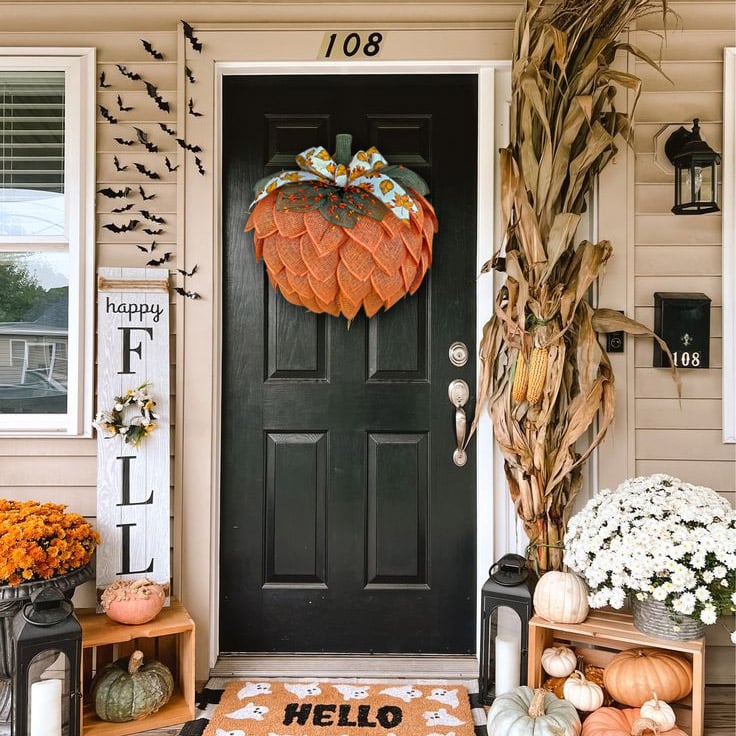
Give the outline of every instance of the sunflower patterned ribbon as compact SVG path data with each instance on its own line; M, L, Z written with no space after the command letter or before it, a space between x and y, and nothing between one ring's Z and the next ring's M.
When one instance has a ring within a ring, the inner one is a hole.
M347 165L337 163L324 147L316 146L305 150L295 158L301 170L283 172L269 179L257 193L251 208L262 199L277 189L301 182L311 182L347 190L353 189L367 192L382 203L404 222L408 222L411 214L417 215L419 210L414 200L403 186L380 170L389 164L375 147L358 151Z

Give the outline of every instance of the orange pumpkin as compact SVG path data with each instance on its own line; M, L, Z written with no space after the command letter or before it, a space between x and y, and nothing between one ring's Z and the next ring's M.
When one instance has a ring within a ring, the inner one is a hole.
M640 718L640 708L621 709L610 707L603 707L588 715L583 722L581 736L653 736L659 732L654 722L649 719ZM688 736L685 731L675 727L666 732L667 736Z
M104 611L109 618L119 623L133 625L145 623L154 619L162 609L166 596L164 586L144 578L139 580L116 580L106 588L101 597L101 603Z
M660 649L643 647L625 650L616 654L604 670L604 685L616 702L635 707L639 707L656 693L663 700L669 703L678 701L688 695L692 689L692 664L682 656Z

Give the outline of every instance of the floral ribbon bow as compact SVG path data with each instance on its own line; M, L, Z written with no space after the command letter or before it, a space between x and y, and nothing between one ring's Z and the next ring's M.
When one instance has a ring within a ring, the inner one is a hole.
M352 187L365 190L388 207L402 221L409 221L410 214L418 215L418 207L407 191L396 180L381 172L388 163L375 147L358 151L347 166L336 162L323 146L317 146L305 150L296 157L296 161L302 171L287 171L270 178L257 193L251 207L278 188L297 182L316 181L343 188Z

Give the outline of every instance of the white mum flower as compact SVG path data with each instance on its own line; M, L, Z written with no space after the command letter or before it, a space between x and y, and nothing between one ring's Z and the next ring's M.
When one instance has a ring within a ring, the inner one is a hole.
M701 621L706 625L710 625L715 623L717 619L717 614L715 608L712 604L706 604L706 605L701 612L700 617Z
M626 595L622 588L618 587L614 587L611 591L609 598L610 604L613 608L618 609L622 608L626 601Z
M694 611L696 600L695 596L691 593L685 593L673 600L673 607L676 612L686 615L690 615Z

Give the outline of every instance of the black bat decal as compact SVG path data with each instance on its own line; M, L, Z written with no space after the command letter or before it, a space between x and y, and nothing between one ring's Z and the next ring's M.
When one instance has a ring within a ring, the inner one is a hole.
M156 87L151 82L145 81L146 90L149 97L151 97L156 103L159 108L160 109L166 112L170 111L169 103L160 96Z
M134 162L135 168L142 174L150 179L160 179L160 175L157 172L151 171L144 166L144 165L140 163Z
M156 229L144 228L143 231L144 232L149 235L153 236L157 235L161 235L164 231L163 229Z
M165 219L154 214L146 210L139 210L144 217L144 218L152 222L159 224L167 224Z
M134 72L130 72L125 66L121 64L116 65L122 75L130 80L137 81L142 79L140 75Z
M97 191L98 193L108 198L124 198L129 195L131 190L129 186L121 190L116 190L108 187Z
M165 163L166 167L169 172L175 172L179 167L178 163L176 166L173 165L168 157L165 157Z
M145 191L142 186L139 186L138 188L141 196L144 201L146 201L155 198L156 194L146 195Z
M199 157L195 156L195 162L197 169L197 170L200 175L204 175L205 174L205 170L202 163L201 159Z
M102 88L106 88L111 86L110 84L106 83L105 78L106 80L106 75L105 71L100 72L99 85Z
M197 145L188 144L186 141L180 138L176 138L176 141L180 147L193 153L197 153L202 151L201 147Z
M156 259L149 260L145 265L152 266L159 266L164 264L171 260L172 256L172 252L165 252L160 258Z
M126 139L119 137L115 137L114 140L118 143L125 146L130 146L134 145L135 141L133 140Z
M198 269L198 265L196 265L188 272L183 269L177 269L177 271L181 274L186 277L190 277L197 273Z
M201 42L197 38L194 34L193 27L183 20L181 21L185 38L189 41L191 45L193 50L200 53L203 47Z
M119 110L122 112L132 111L134 108L130 106L124 106L120 93L117 96L117 102Z
M99 108L102 118L109 122L111 124L116 124L119 120L111 114L106 107L100 105Z
M146 246L140 245L135 246L140 250L145 253L149 253L153 252L156 248L157 244L156 245L156 241L152 241L150 248L146 248Z
M134 205L135 204L131 202L126 205L119 207L111 209L113 213L122 213L127 211L131 209Z
M149 141L148 134L140 128L133 126L133 127L136 132L138 140L149 152L155 153L159 150L157 145Z
M169 127L164 123L159 122L158 124L162 131L166 133L171 136L175 136L177 132L173 129Z
M196 83L196 79L195 79L191 69L189 67L185 66L185 74L189 82L193 84Z
M158 60L164 60L164 55L156 50L149 41L144 39L140 39L143 46L147 53L148 53L154 58Z
M175 287L175 292L180 295L190 299L197 299L201 298L200 294L196 292L192 291L188 291L180 287Z
M128 165L121 165L119 160L117 156L113 156L113 162L117 171L119 172L124 171L128 169Z
M115 233L129 232L136 229L140 221L133 219L127 223L123 225L118 225L114 223L111 223L103 225L103 228L107 229Z
M195 117L199 117L203 115L203 114L194 110L194 105L193 100L190 96L188 103L188 113L193 116Z

